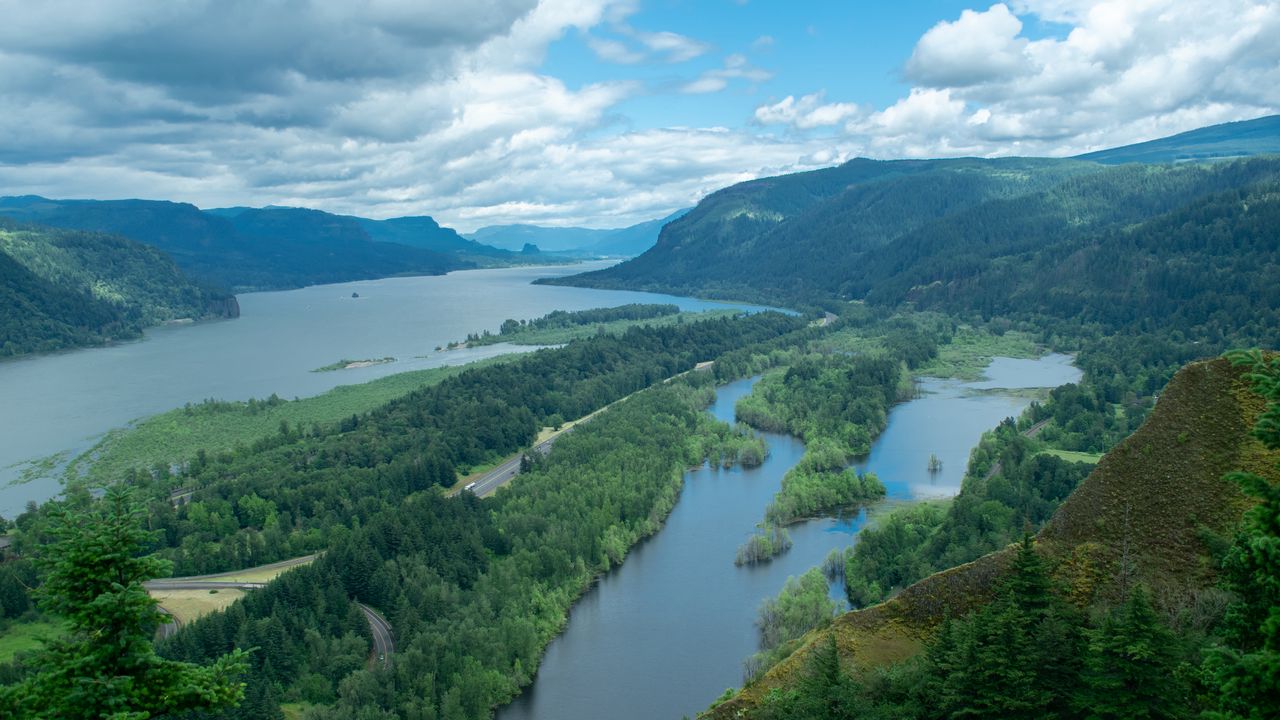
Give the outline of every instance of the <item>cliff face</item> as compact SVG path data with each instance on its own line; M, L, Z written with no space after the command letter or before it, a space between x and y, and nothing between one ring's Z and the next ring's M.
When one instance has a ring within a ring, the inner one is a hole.
M1175 375L1142 427L1106 455L1059 509L1038 537L1038 549L1046 556L1059 579L1079 604L1117 596L1122 582L1145 582L1164 605L1179 606L1216 582L1216 570L1207 544L1214 538L1229 537L1249 502L1236 486L1222 477L1241 468L1276 481L1280 454L1268 451L1248 434L1265 402L1252 392L1242 370L1220 359L1187 365ZM727 719L759 702L772 688L791 685L815 642L834 632L842 657L853 667L865 668L897 662L917 653L944 617L964 614L987 602L1013 554L1012 547L926 578L883 604L845 614L824 630L812 633L804 646L734 698L709 711L708 717Z
M236 295L226 295L226 296L211 298L207 304L206 316L213 318L220 318L232 319L240 317L240 309Z

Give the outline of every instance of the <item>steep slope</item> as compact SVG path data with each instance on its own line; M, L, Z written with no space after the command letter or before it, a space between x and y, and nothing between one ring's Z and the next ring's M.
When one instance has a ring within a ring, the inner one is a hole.
M1238 157L1251 155L1280 153L1280 115L1272 115L1251 120L1220 124L1146 142L1104 150L1077 156L1078 159L1108 164L1135 162L1156 163Z
M927 223L993 199L1014 197L1042 190L1071 177L1098 171L1099 165L1069 161L1017 158L997 160L878 161L859 159L834 168L743 183L711 194L688 214L666 226L653 249L630 261L606 270L549 281L553 283L680 292L719 297L734 297L781 302L835 295L848 272L859 267L864 255Z
M551 227L523 224L482 227L467 236L473 240L513 251L521 251L527 244L536 246L543 252L561 253L575 257L610 256L636 256L653 247L663 227L687 213L690 209L683 209L664 217L617 229L595 229L575 227Z
M586 252L594 255L631 257L641 254L655 245L663 227L688 213L691 208L684 208L665 217L641 223L615 231L593 244L582 249Z
M1252 156L1280 149L1280 116L1204 129L1142 145L1074 159L973 159L898 161L855 160L833 168L742 183L711 194L687 215L665 227L656 246L633 260L604 270L545 282L556 284L659 291L787 304L822 304L854 298L889 305L907 300L913 289L963 278L977 282L1000 262L1009 272L1035 278L1034 255L1092 235L1110 233L1199 202L1216 193L1242 190L1277 177L1277 157L1207 163L1141 164L1127 160L1151 158Z
M208 214L189 204L138 200L110 201L76 200L51 200L33 196L0 198L0 215L58 227L120 234L166 251L190 276L210 283L244 289L271 289L406 274L437 274L474 265L451 256L391 243L375 243L354 219L296 208L230 209Z
M1118 596L1123 566L1130 569L1130 581L1148 584L1161 604L1176 607L1216 581L1209 545L1212 537L1228 536L1249 504L1236 485L1222 478L1229 470L1244 469L1277 481L1277 453L1267 451L1248 431L1265 405L1239 369L1220 359L1189 364L1174 377L1144 426L1106 455L1040 533L1038 546L1078 603ZM803 647L733 699L713 709L711 717L730 718L758 703L772 688L789 686L815 645L833 632L841 653L853 667L864 668L888 664L914 655L945 617L961 615L989 601L993 587L1013 555L1010 548L928 577L882 604L841 616L827 629L811 633Z
M92 344L138 336L144 327L168 320L238 316L238 304L228 293L194 285L163 252L127 239L103 234L27 226L5 221L0 222L0 300L8 310L0 321L0 355L8 356Z

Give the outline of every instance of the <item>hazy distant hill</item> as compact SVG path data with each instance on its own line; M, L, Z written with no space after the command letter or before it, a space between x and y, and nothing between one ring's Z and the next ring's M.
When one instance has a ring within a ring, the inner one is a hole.
M688 213L691 208L684 208L663 218L653 220L614 231L583 250L595 255L608 256L624 256L629 257L639 255L654 246L661 231L664 226Z
M80 200L51 200L34 196L0 198L0 215L51 226L116 233L165 250L191 276L207 282L240 289L285 288L404 274L437 274L476 265L473 261L452 254L387 242L376 242L358 219L298 208L229 208L205 213L191 204L140 200L108 201Z
M573 227L546 227L529 224L504 225L486 226L465 235L468 239L506 250L519 251L527 244L535 245L543 252L560 252L574 250L592 245L616 231Z
M1238 157L1265 154L1280 154L1280 114L1251 120L1210 126L1151 141L1081 155L1077 158L1107 164L1135 162L1167 162Z
M535 245L543 252L566 253L583 256L633 256L644 252L654 245L663 226L688 212L687 208L665 217L618 229L595 229L576 227L548 227L526 224L491 226L483 227L466 236L473 240L500 248L519 251L527 244Z
M238 304L231 294L193 284L162 251L122 237L97 233L22 225L8 220L0 220L0 303L7 309L0 317L0 357L138 337L143 328L168 320L238 316Z

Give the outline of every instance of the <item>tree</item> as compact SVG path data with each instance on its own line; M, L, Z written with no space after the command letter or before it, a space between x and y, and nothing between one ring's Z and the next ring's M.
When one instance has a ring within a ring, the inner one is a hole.
M52 644L30 664L36 671L16 685L0 688L0 716L18 718L74 720L83 719L137 720L189 710L234 706L243 698L244 685L235 678L247 668L246 656L241 650L221 657L208 667L163 659L157 655L150 640L164 617L141 583L168 571L168 563L145 553L155 534L142 529L144 512L127 489L116 487L84 510L51 510L48 531L55 541L44 548L39 562L46 576L38 595L43 610L64 617L69 633Z
M1205 668L1216 691L1216 711L1208 715L1222 720L1280 718L1280 486L1252 473L1236 472L1227 476L1259 501L1247 514L1243 527L1224 563L1227 584L1238 599L1228 608L1224 634L1227 645L1207 657ZM1228 353L1234 364L1251 366L1250 378L1256 391L1268 401L1253 430L1253 434L1270 450L1280 450L1280 356L1265 358L1259 351Z
M1120 611L1104 620L1100 628L1092 632L1083 675L1083 687L1079 695L1079 704L1083 715L1090 720L1130 719L1137 720L1160 720L1184 717L1189 705L1185 685L1175 671L1178 661L1177 639L1163 624L1149 602L1145 588L1138 586Z

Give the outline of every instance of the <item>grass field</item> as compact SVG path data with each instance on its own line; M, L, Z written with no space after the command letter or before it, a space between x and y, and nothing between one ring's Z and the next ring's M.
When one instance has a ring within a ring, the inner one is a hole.
M916 370L914 374L932 377L942 377L973 381L981 379L984 371L993 357L1038 358L1044 353L1029 334L1013 331L998 335L968 327L960 327L949 344L940 346L938 356L928 364Z
M1101 453L1091 453L1053 449L1046 449L1037 454L1052 455L1070 462L1083 462L1091 464L1097 464L1102 457Z
M184 625L212 612L223 610L245 594L245 591L237 589L219 589L211 590L199 589L197 590L154 590L149 593L161 606L172 614Z
M474 367L512 360L520 355L510 355L462 365L407 372L376 379L367 383L341 386L315 397L293 400L206 403L177 409L150 417L130 428L111 432L92 449L73 460L65 471L69 482L82 479L94 483L117 479L129 468L144 469L189 460L201 449L211 453L228 450L278 432L282 421L293 427L331 424L354 414L361 414L422 387L434 384Z
M44 641L62 634L63 630L61 625L50 622L40 621L13 623L0 632L0 663L8 663L17 653L40 649L44 645Z

